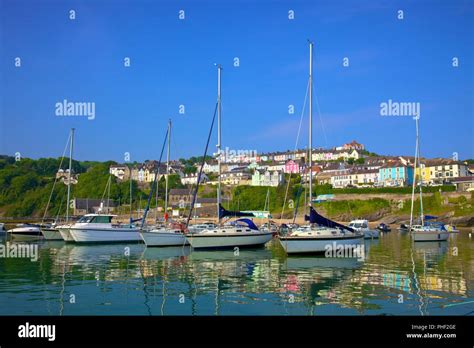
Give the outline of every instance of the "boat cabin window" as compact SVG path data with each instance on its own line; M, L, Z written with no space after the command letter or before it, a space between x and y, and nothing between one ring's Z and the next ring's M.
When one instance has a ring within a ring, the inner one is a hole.
M110 223L112 219L112 217L111 216L95 216L91 222L94 223Z
M83 216L76 222L81 223L87 223L91 222L94 217L95 216Z
M243 232L241 231L243 230L240 229L236 230L236 232Z
M365 223L352 223L348 226L355 228L368 228L368 227L367 223L363 222Z

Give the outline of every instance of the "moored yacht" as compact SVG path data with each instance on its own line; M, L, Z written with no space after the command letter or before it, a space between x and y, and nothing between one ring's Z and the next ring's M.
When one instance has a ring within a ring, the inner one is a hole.
M65 225L58 226L57 230L58 229L60 234L62 238L65 242L74 242L74 239L70 233L70 229L73 224L63 224Z
M353 229L361 232L364 233L364 238L367 239L375 239L379 238L379 231L376 229L370 229L369 226L368 220L357 219L359 220L354 220L349 223L349 227Z
M73 240L69 233L70 224L68 224L70 216L69 215L69 205L71 193L71 181L72 165L73 149L75 128L71 128L68 140L69 146L69 165L67 181L67 188L66 211L66 220L64 225L58 225L55 221L53 224L44 226L41 227L41 232L46 240L63 240L67 242L72 242ZM51 191L50 198L51 199L56 183L57 177ZM49 200L45 210L43 221L47 213L49 205ZM61 168L62 160L61 161L59 168Z
M165 180L165 186L164 224L147 228L142 226L139 233L142 240L143 240L147 247L158 247L179 246L183 246L188 244L185 237L184 232L185 225L168 221L168 186L170 153L171 133L171 121L169 119L166 139L168 144L167 151L166 173ZM155 178L159 177L159 164ZM149 199L150 199L153 192L151 189ZM150 205L147 205L146 212L148 211ZM156 185L154 180L153 187ZM159 163L161 163L161 154Z
M205 154L202 159L205 159L215 118L217 111L218 128L217 132L218 136L217 146L218 172L217 199L216 203L218 222L216 227L205 229L201 231L189 230L186 237L190 245L195 249L202 248L225 248L244 247L261 246L271 240L273 233L270 231L260 231L253 221L248 219L240 219L230 225L221 225L221 219L225 217L242 217L255 216L251 213L235 212L226 211L221 205L221 120L221 77L222 67L217 65L218 78L217 85L217 102L213 119L206 146ZM198 177L196 188L193 197L187 222L188 225L195 203L204 163L202 163Z
M363 233L332 221L323 217L316 212L314 208L310 207L310 214L309 218L310 224L298 228L287 235L279 237L280 243L287 254L320 253L324 253L330 248L338 247L350 248L354 248L363 243L364 234Z
M63 240L63 237L62 237L58 227L54 224L50 225L52 226L45 227L41 227L41 232L46 240Z
M413 225L411 228L412 237L415 242L434 241L444 241L448 240L449 236L449 231L442 228L436 226L420 225Z
M419 219L420 223L419 225L413 225L413 218L415 195L416 179L417 179L415 174L417 166L421 169L419 135L419 120L420 116L419 114L414 117L416 126L416 147L414 164L412 193L411 202L410 225L409 229L414 242L444 241L448 240L449 236L449 231L447 231L443 224L437 223L431 223L426 221L437 219L433 216L424 216L423 207L423 194L422 196L423 179L420 175L419 189L420 211Z
M349 248L354 248L361 244L363 239L363 234L351 228L325 218L317 213L312 206L312 170L309 170L309 216L304 217L310 224L299 228L285 235L280 235L279 240L283 248L287 254L308 253L321 253L327 251L328 248L340 247ZM311 41L309 44L309 79L308 83L309 97L309 139L308 146L309 150L308 163L308 167L312 169L312 91L313 49L313 44Z
M170 226L164 227L159 227L148 230L141 230L140 235L147 247L160 246L180 246L187 245L188 243L182 229L177 226L173 227L175 225L171 224Z
M216 227L196 232L190 232L185 235L187 239L193 248L197 249L222 248L227 248L257 246L262 246L272 239L273 233L270 231L260 231L256 225L249 219L237 219L234 224L217 226Z
M112 224L112 220L116 215L104 214L87 214L82 217L74 224L69 227L68 232L71 237L75 242L80 243L118 242L141 241L141 238L137 228L131 224L121 225ZM67 229L60 228L61 235L63 235L63 230Z

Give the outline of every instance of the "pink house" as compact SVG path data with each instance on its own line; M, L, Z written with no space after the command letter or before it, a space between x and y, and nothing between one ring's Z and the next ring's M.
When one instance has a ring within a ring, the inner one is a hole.
M285 173L300 173L300 167L299 163L294 161L295 160L289 160L285 163L284 172Z

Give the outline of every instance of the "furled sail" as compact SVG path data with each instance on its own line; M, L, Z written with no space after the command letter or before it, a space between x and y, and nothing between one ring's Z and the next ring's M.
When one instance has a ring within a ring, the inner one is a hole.
M246 213L238 211L230 211L226 210L220 203L219 208L219 217L220 219L224 217L254 217L256 216L252 213Z
M313 207L310 207L310 215L305 215L305 221L309 221L311 223L315 223L319 225L331 228L339 228L353 232L355 230L347 226L340 224L325 217L324 217L318 213L316 211Z

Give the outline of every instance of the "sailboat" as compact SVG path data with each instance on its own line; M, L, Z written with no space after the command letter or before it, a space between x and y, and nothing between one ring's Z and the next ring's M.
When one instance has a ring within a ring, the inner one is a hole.
M328 246L337 248L340 246L347 248L355 247L363 242L364 234L351 228L330 220L318 214L312 206L312 170L310 169L309 174L309 215L305 216L305 220L309 221L309 224L300 227L285 236L280 236L279 240L283 248L287 254L308 253L322 253L326 251ZM309 64L309 169L312 168L312 97L313 43L309 42L310 55Z
M216 227L202 230L198 232L190 230L186 235L188 241L194 249L205 248L229 248L240 247L261 246L272 239L272 231L260 231L251 219L239 219L231 224L225 225L221 224L221 219L225 217L245 217L252 216L254 214L237 212L231 212L224 209L221 204L221 75L222 69L221 65L217 65L218 75L218 91L216 108L218 117L218 141L217 146L218 166L219 170L217 194L217 213L218 223ZM193 199L193 205L197 194L197 187ZM192 212L193 206L190 207ZM197 184L199 186L199 178Z
M413 181L411 205L410 224L409 231L410 229L412 237L415 242L440 241L446 241L449 237L449 231L441 224L430 224L426 223L423 210L422 189L423 179L421 173L420 153L419 134L419 120L420 116L419 114L414 117L416 125L416 146L413 175ZM416 180L416 174L415 176L417 165L420 169L420 193L419 197L420 201L420 225L413 225L413 215Z
M71 184L72 164L72 160L74 137L75 130L73 127L70 132L70 136L69 139L70 143L69 150L69 165L67 181L67 188L66 215L66 219L65 224L61 225L57 225L55 221L51 226L45 226L41 228L41 232L46 240L56 240L73 241L73 240L69 233L69 229L70 225L68 224L69 220L69 212L70 196ZM46 208L45 215L48 208L47 206ZM54 191L54 184L52 189Z
M168 190L169 170L170 152L171 130L171 120L169 120L168 127L168 138L167 159L165 185L165 202L164 211L165 209L164 219L166 225L155 227L148 230L144 229L140 230L140 235L147 247L174 246L182 246L188 244L187 242L181 225L172 223L168 224Z

